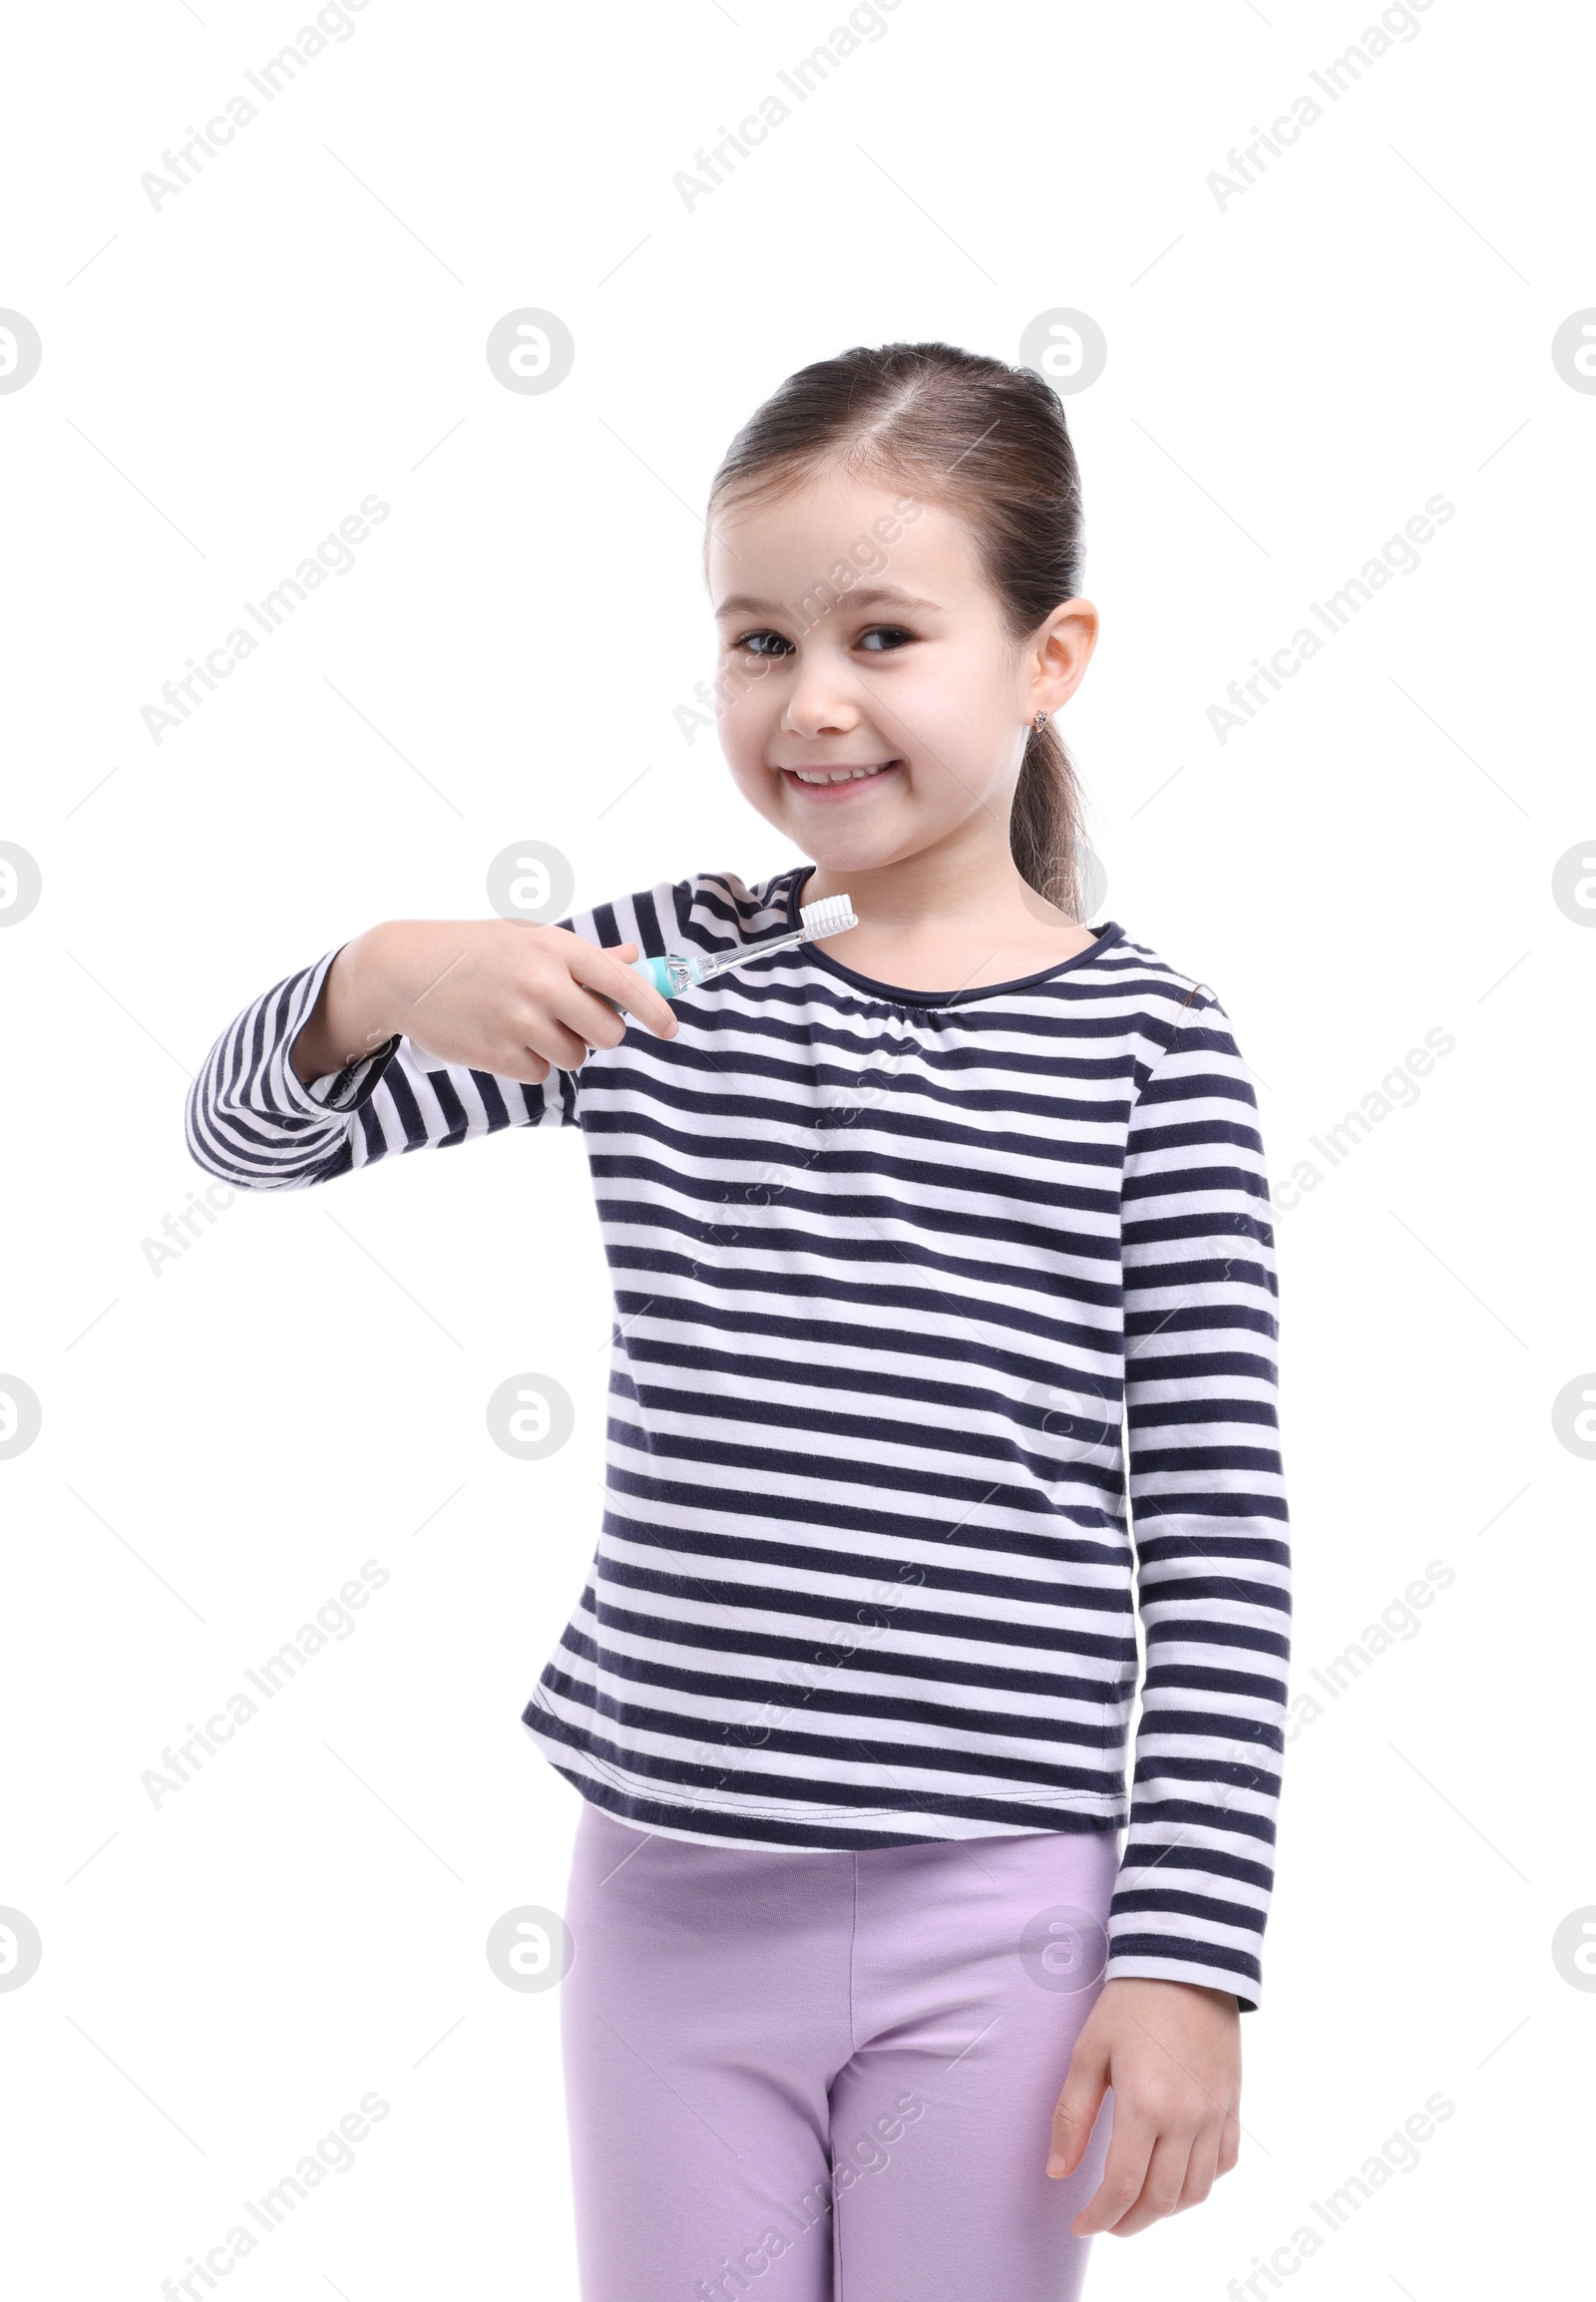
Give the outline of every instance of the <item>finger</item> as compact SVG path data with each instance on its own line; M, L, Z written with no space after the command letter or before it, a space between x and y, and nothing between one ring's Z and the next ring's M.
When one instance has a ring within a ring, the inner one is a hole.
M563 1015L552 1011L540 1019L523 1042L521 1053L526 1063L535 1066L541 1057L550 1068L571 1072L581 1068L593 1048L618 1045L624 1036L624 1021L612 1008L589 1000L598 1018L593 1028L586 1031L569 1023Z
M1233 2110L1226 2115L1223 2125L1217 2160L1217 2175L1222 2175L1232 2170L1238 2161L1241 2133L1238 2114Z
M575 1051L569 1055L563 1052L558 1060L542 1053L530 1043L524 1044L514 1056L491 1066L493 1075L521 1084L535 1086L545 1085L556 1071L580 1068L590 1051L585 1043L573 1042Z
M1219 2152L1222 2128L1217 2120L1202 2128L1193 2143L1180 2196L1175 2211L1183 2211L1204 2201L1217 2177Z
M647 979L609 951L601 950L574 938L566 959L573 982L614 998L657 1036L675 1036L679 1026L678 1018L669 1004ZM579 1010L593 1020L591 1006L579 996L577 1011L561 1008L562 1018L575 1022ZM637 956L634 944L616 948Z
M578 1063L585 1059L589 1048L611 1048L622 1044L629 1020L624 1008L629 1005L629 996L620 999L595 989L591 990L572 984L564 990L550 993L551 1012L549 1024L542 1036L546 1043L551 1033L571 1034L580 1049L572 1061Z
M1183 2188L1193 2140L1191 2132L1161 2133L1151 2153L1139 2193L1125 2213L1112 2226L1113 2235L1132 2235L1176 2211Z
M1110 2143L1100 2185L1070 2224L1076 2236L1089 2236L1115 2227L1139 2198L1158 2134L1151 2120L1122 2115L1116 2102Z
M567 966L574 982L616 999L623 999L629 1009L634 1003L639 1016L662 1028L677 1026L677 1012L630 963L641 955L635 944L615 944L602 951L595 944L587 944L579 937L572 937L572 949L567 950Z
M1050 2177L1063 2178L1075 2171L1086 2148L1107 2090L1107 2057L1077 2043L1054 2110L1046 2172Z
M628 1024L614 1003L595 989L586 988L569 973L556 970L552 981L538 985L538 1002L543 1009L525 1024L521 1052L531 1064L543 1058L549 1067L567 1071L580 1070L592 1050L615 1048L623 1042ZM646 997L654 995L641 978L611 959L617 988L624 991L629 1002L631 986ZM607 957L568 936L567 944L597 959ZM622 945L614 950L635 952L636 945ZM560 957L571 965L567 952Z

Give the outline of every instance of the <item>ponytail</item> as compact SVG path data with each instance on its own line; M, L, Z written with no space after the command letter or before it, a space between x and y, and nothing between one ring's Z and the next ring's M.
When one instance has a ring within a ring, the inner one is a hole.
M1019 875L1042 899L1072 920L1080 922L1087 899L1083 869L1085 846L1078 781L1068 752L1050 721L1040 730L1029 731L1013 798L1009 829L1011 854Z

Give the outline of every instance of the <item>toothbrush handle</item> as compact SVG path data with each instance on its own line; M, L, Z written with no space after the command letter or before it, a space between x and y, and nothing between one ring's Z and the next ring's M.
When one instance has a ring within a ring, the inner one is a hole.
M630 963L634 971L642 975L660 995L668 998L673 994L667 959L663 957L644 957Z
M791 948L808 940L807 932L800 930L757 945L737 947L710 959L687 959L678 954L675 963L679 970L685 964L694 983L705 982L752 959ZM672 979L670 959L663 957L646 957L629 963L664 997L669 1000L688 985ZM617 1002L598 993L619 1012L624 1012Z
M756 959L787 950L808 941L806 933L801 930L776 938L734 948L700 964L700 980L708 980L722 973L741 966Z

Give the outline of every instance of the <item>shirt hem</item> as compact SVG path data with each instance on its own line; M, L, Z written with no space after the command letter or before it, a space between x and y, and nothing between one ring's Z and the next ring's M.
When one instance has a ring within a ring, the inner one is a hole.
M589 1750L565 1732L553 1732L538 1722L558 1718L534 1695L521 1715L521 1726L540 1754L591 1802L640 1830L692 1840L806 1850L829 1844L858 1849L980 1837L1067 1832L1111 1833L1127 1827L1128 1810L1123 1801L1100 1809L1081 1804L1076 1793L1067 1804L1026 1786L1013 1794L1032 1814L1046 1809L1048 1819L1003 1821L989 1814L930 1809L913 1801L825 1805L813 1800L772 1801L767 1797L710 1797L668 1779L636 1776Z

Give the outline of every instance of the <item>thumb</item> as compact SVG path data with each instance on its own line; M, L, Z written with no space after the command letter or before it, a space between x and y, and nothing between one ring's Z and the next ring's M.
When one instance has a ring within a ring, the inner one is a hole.
M1050 2177L1061 2178L1073 2172L1081 2160L1108 2088L1109 2060L1106 2046L1096 2047L1084 2032L1074 2046L1068 2071L1052 2116L1050 2152L1045 2170Z

